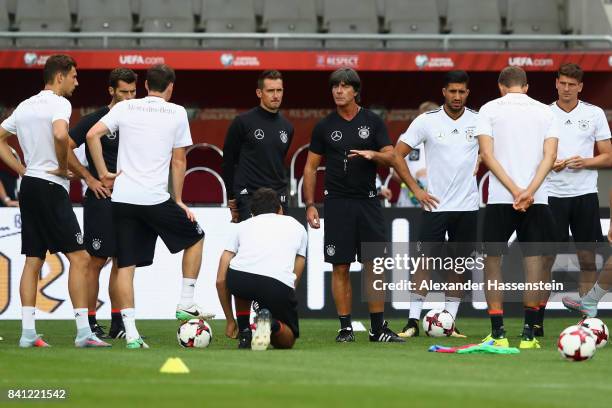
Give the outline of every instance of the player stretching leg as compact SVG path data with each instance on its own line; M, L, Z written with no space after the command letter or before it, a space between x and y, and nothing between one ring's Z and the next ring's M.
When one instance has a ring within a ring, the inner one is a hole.
M161 238L172 253L184 251L182 265L183 275L181 297L176 313L177 319L210 318L212 314L203 312L194 302L195 285L201 266L204 232L196 221L194 215L181 200L186 165L185 150L192 142L186 110L181 106L168 102L172 95L175 79L174 71L168 65L154 65L148 70L145 85L149 95L144 98L124 101L117 104L87 133L87 143L100 178L110 188L114 182L112 197L114 222L117 236L118 284L122 316L126 331L127 348L147 348L136 327L135 317L133 280L136 266L152 265L157 237ZM117 174L110 173L105 165L100 139L105 135L118 131L122 134L119 148ZM168 194L168 181L171 165L174 200Z

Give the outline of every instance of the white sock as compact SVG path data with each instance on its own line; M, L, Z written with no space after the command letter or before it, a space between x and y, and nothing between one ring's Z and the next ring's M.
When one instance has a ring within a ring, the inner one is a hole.
M180 302L181 305L188 308L194 304L194 298L196 279L186 278L182 278L182 286Z
M455 297L446 297L445 300L445 309L452 315L453 319L457 320L456 319L456 317L458 310L460 304L461 298Z
M410 293L410 302L409 319L420 319L421 312L423 307L424 301L426 297L416 293Z
M135 318L135 308L127 308L121 310L121 314L122 318L126 331L126 339L128 342L132 340L140 338L140 336L136 327Z
M22 306L22 332L26 332L26 331L35 333L35 307L29 306Z
M74 310L75 318L77 329L77 339L81 339L85 337L89 337L92 333L89 325L88 316L88 308L79 308Z
M596 282L592 289L584 296L584 299L593 303L597 303L604 297L607 292L607 291L601 288L597 282Z

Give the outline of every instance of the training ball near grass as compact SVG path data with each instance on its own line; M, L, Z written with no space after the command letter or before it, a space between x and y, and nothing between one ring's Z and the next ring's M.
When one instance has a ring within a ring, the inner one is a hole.
M428 336L433 337L448 337L453 333L455 324L452 315L448 311L440 309L433 309L426 314L422 321L423 329Z
M609 335L608 327L606 325L603 321L597 318L585 318L579 322L579 325L589 328L593 333L596 337L596 344L597 348L602 348L607 344Z
M570 361L584 361L593 357L597 348L596 343L597 339L595 335L589 328L579 325L575 325L567 328L561 332L558 341L558 350L564 358Z
M212 339L212 331L208 323L202 319L192 319L180 325L177 331L177 339L180 346L187 348L207 348Z

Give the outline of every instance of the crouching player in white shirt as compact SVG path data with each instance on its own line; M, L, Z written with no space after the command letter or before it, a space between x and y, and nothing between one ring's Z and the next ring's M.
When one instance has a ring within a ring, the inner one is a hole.
M269 188L260 188L252 195L251 210L253 217L234 226L221 257L217 278L217 292L227 320L226 335L232 337L237 322L240 349L266 350L270 343L276 348L292 348L299 335L299 330L295 290L304 269L307 243L307 233L303 226L292 217L282 215L282 208L277 193ZM256 328L253 334L249 324L250 307L253 300L258 306L257 315L255 319ZM236 320L234 319L231 301L231 295L235 296L236 312Z

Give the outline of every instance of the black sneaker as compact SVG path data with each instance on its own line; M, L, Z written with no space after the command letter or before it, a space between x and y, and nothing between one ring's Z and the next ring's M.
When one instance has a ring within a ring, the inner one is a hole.
M356 340L355 339L352 327L348 327L350 328L342 328L338 331L338 335L336 337L336 342L342 343L347 342L353 342Z
M126 334L124 325L122 321L120 321L116 323L115 322L111 322L111 327L109 333L109 337L115 339L121 339L126 337Z
M533 333L535 337L544 337L544 330L543 325L534 325L533 328Z
M394 332L388 328L388 322L384 321L382 328L376 333L369 332L369 338L370 342L405 342L405 340L399 336Z
M259 311L261 307L257 301L252 301L251 307L256 315Z
M419 335L419 319L417 319L411 318L398 335L398 336L403 338L414 337L418 337Z
M90 326L91 332L95 335L100 339L108 339L111 337L106 334L104 330L104 326L100 326L99 324L95 323L95 324Z
M252 332L250 328L248 328L244 330L240 332L239 331L238 338L239 340L238 349L251 349Z

